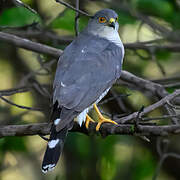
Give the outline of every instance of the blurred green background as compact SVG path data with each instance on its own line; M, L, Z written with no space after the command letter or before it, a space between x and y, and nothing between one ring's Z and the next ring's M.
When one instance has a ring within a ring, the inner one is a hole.
M88 136L78 133L69 133L66 142L63 154L55 170L46 175L42 174L40 169L43 156L45 150L46 142L38 136L20 137L8 137L0 139L0 180L9 180L13 179L24 180L46 180L50 179L61 180L151 180L154 173L159 159L156 149L156 138L152 138L150 143L146 142L135 136L110 136L103 138L97 135L92 135ZM128 43L156 40L159 45L171 43L179 43L180 37L176 32L178 33L180 29L180 0L114 0L100 1L80 0L80 8L91 14L103 8L112 8L118 13L120 26L119 33L123 42ZM74 23L75 12L59 4L52 0L24 0L22 1L38 12L37 15L24 7L17 6L11 1L1 1L0 3L0 30L23 37L61 49L65 48L75 36ZM56 66L56 60L48 56L38 54L30 51L15 47L7 43L0 42L0 90L10 89L16 87L26 86L39 83L45 85L51 94L53 78ZM123 69L142 77L149 79L160 79L166 77L176 76L180 74L180 54L165 50L161 51L156 51L153 56L145 51L141 50L134 51L126 49L126 53L124 61ZM37 111L28 111L17 108L0 100L0 125L13 124L23 124L41 122L47 122L49 118L50 106L50 98L41 94L35 87L32 91L17 94L7 97L7 98L15 103L31 107L40 107L44 109L44 113ZM146 106L154 102L154 98L136 90L130 89L126 87L114 87L114 91L118 94L132 94L126 98L122 99L124 109L120 109L116 108L116 101L105 104L100 107L106 112L119 114L128 113L138 110L144 105ZM165 163L161 169L158 176L158 180L171 180L180 179L180 161L169 158ZM150 17L157 24L165 29L160 30L149 27L147 22L140 18L140 13L144 17ZM172 138L171 149L180 153L179 141L178 136ZM81 15L79 29L81 30L85 27L89 18ZM156 110L149 115L154 116L162 116L163 110ZM71 0L65 1L75 6L75 1ZM167 90L171 92L176 88L168 86ZM172 36L166 32L175 32ZM54 60L55 63L49 64ZM110 92L107 97L111 96Z

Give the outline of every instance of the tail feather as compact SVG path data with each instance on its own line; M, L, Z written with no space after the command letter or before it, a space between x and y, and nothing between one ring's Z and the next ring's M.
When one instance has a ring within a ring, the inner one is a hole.
M68 128L66 127L60 131L58 132L56 131L56 127L57 126L53 125L51 130L50 139L48 143L46 151L44 157L42 165L42 172L45 173L54 169L59 159L61 152L62 152L65 140L68 130Z
M43 159L42 168L42 172L45 173L54 169L58 161L64 146L66 136L68 131L68 127L65 126L64 128L59 131L56 130L58 125L60 121L61 108L58 108L58 103L56 102L53 107L51 116L51 120L53 123L51 130L49 141L47 145L46 151Z

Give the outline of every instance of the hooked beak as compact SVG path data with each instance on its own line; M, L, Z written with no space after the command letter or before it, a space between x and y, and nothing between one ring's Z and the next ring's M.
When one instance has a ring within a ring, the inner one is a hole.
M108 25L111 27L113 27L115 30L115 19L114 18L110 18Z

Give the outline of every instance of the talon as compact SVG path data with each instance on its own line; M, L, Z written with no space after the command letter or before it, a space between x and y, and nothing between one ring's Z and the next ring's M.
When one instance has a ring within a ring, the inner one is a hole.
M95 105L94 103L94 108L98 115L99 121L96 127L96 131L99 131L100 127L101 127L102 123L110 123L118 125L116 122L110 119L103 117L103 116L97 107L96 103Z
M85 126L87 130L89 127L89 122L95 122L87 113L86 118Z
M100 123L99 121L96 127L96 131L99 131L100 128L103 123L111 123L117 125L118 125L116 122L110 119L107 119L103 117L103 120L100 120Z

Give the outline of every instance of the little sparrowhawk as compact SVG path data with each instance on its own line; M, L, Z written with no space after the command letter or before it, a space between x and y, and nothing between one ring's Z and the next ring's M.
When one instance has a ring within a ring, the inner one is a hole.
M51 130L50 137L44 157L42 165L42 171L45 173L51 170L56 166L63 148L64 142L68 131L72 128L75 116L76 117L80 126L86 121L86 126L88 129L89 121L94 121L87 114L89 110L94 107L99 117L99 122L96 128L97 132L103 122L117 123L102 116L96 105L107 93L115 81L120 77L124 54L124 48L119 36L118 31L119 25L117 20L119 16L112 9L105 9L100 11L99 11L90 19L86 28L73 40L71 44L66 47L62 55L60 56L55 75L53 97L53 107L51 119L53 123Z

